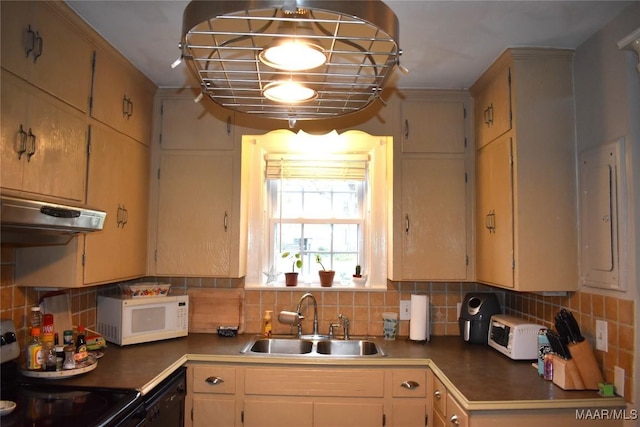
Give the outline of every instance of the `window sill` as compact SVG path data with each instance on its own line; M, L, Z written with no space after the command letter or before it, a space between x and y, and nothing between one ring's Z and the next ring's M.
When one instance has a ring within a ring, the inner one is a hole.
M247 290L274 291L283 291L287 290L292 291L296 290L307 291L354 291L377 292L383 292L387 290L387 284L371 285L367 284L364 286L356 286L351 283L345 284L335 283L330 287L323 287L318 283L307 283L299 284L296 286L287 286L283 283L258 284L246 283L244 289Z

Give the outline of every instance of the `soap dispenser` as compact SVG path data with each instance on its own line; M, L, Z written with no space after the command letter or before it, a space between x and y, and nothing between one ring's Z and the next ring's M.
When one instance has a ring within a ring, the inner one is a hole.
M266 310L263 317L262 328L262 333L264 337L271 337L272 333L272 311L270 310Z

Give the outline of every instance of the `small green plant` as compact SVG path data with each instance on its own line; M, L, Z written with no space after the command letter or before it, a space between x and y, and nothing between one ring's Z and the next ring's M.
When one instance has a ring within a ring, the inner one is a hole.
M326 269L322 263L322 259L320 255L318 254L316 254L315 257L316 263L320 264L320 265L325 272L326 270Z
M356 265L355 270L354 278L355 277L361 277L361 267L360 265Z
M295 272L295 268L301 269L303 262L300 253L297 253L293 254L288 251L285 252L281 254L283 259L287 259L292 262L292 272Z

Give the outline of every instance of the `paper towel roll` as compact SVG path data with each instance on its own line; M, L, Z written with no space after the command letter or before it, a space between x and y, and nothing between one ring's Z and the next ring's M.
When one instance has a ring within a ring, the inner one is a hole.
M429 298L425 295L411 295L411 303L410 307L411 311L410 326L410 330L409 339L416 341L427 341L430 339L429 322Z

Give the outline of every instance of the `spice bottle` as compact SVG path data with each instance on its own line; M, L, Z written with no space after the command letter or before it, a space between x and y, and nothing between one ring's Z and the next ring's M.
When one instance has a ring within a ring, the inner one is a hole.
M31 329L31 337L26 349L27 369L32 370L38 370L42 369L43 362L43 358L42 343L40 339L40 327L35 327Z
M263 336L268 337L272 336L272 311L270 310L266 310L264 315L263 318L263 325L262 332Z
M37 327L40 328L42 327L42 315L41 310L39 306L35 306L30 308L30 327L33 328Z
M76 364L81 363L87 360L88 356L86 340L85 335L85 326L79 325L77 329L77 334L75 346L76 349L75 354L75 360Z
M42 368L46 371L57 371L57 356L54 344L48 341L43 344L42 348L43 354L43 363Z

